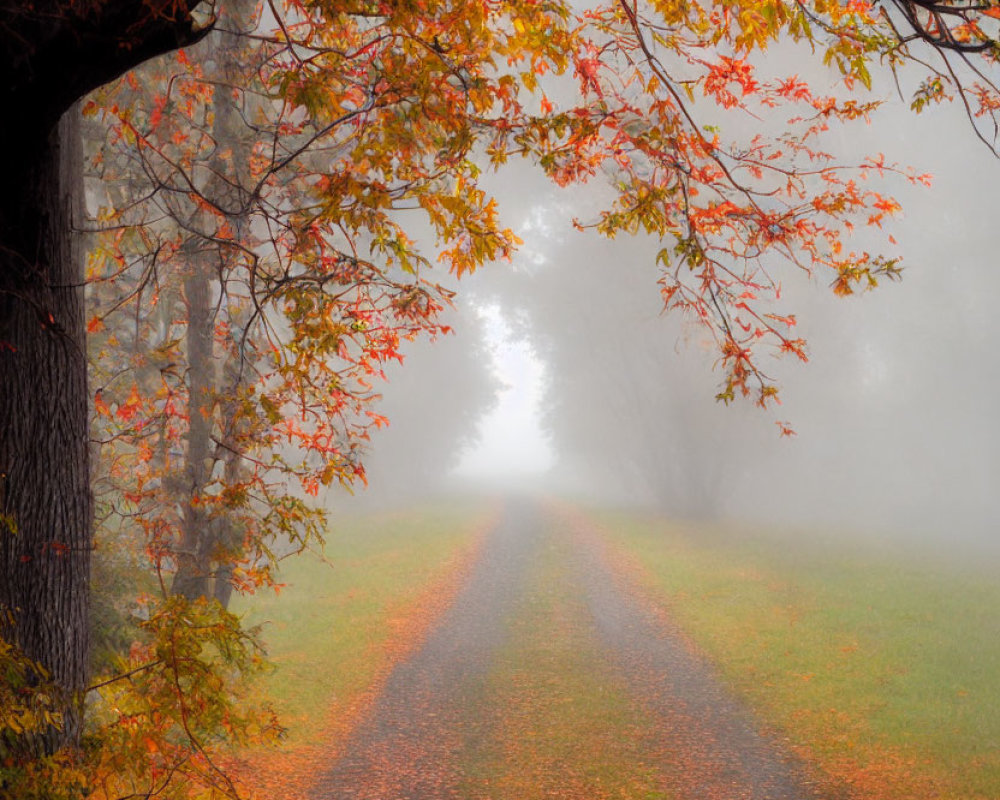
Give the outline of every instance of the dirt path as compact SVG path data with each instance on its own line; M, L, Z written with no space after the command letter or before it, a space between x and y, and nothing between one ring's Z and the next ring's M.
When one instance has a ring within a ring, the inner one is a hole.
M713 668L697 654L679 630L638 598L619 575L612 575L599 543L587 535L576 538L583 546L575 548L575 566L578 583L584 587L591 616L608 653L612 653L635 697L657 722L655 740L647 743L666 779L669 792L677 797L704 800L802 800L825 797L801 764L775 736L764 733L750 712L720 683Z
M547 588L531 577L535 565L548 549L559 548L562 580L568 580L581 610L558 624L579 626L598 643L600 661L640 709L646 723L635 735L643 751L643 762L655 765L657 790L633 796L683 800L806 800L823 797L813 788L802 769L779 742L760 733L752 717L717 682L710 667L692 652L681 635L636 599L608 567L596 539L574 533L573 525L526 502L510 501L500 526L491 534L470 579L421 650L393 672L369 719L357 729L342 758L317 780L313 795L318 800L525 800L523 790L515 797L503 782L485 783L465 755L504 745L491 738L512 735L500 722L505 703L496 701L497 687L493 685L488 707L480 694L517 628L515 615ZM567 779L544 791L545 797L597 800L573 786L567 765ZM510 686L513 709L519 687Z
M467 704L471 699L463 696L462 687L490 668L494 650L503 642L506 619L520 594L522 581L536 541L537 511L531 505L507 502L500 525L487 537L480 559L454 603L416 655L393 671L368 720L358 728L344 755L318 782L313 796L320 800L443 800L459 797L460 772L452 757L466 738L475 734L468 723Z

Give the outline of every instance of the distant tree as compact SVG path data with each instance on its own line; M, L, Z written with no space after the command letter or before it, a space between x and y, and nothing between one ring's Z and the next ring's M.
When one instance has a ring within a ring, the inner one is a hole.
M658 241L639 238L625 247L590 236L570 235L546 237L547 249L531 255L534 263L506 274L491 273L485 283L547 365L542 422L552 438L559 472L569 488L612 499L653 503L679 517L710 518L721 512L727 488L743 468L741 451L730 438L740 421L705 402L712 389L711 354L701 328L687 329L696 339L688 342L679 320L664 321L654 288L658 275L652 260ZM540 223L550 229L565 211L552 196ZM622 253L628 253L629 270L620 269Z
M369 486L357 494L360 504L412 501L447 488L450 470L457 465L464 447L474 443L478 422L495 404L501 387L493 372L485 342L482 322L473 313L473 308L460 306L442 314L454 334L431 341L408 343L402 351L404 362L387 365L387 380L380 390L379 412L389 420L389 425L372 433L371 451L364 457Z

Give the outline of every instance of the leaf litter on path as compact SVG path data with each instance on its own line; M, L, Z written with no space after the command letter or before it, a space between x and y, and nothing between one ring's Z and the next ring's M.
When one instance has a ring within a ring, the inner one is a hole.
M682 635L644 606L608 565L598 540L587 531L582 519L558 507L543 514L534 503L510 501L504 519L488 539L469 578L422 647L388 677L367 718L356 730L345 750L317 780L311 795L318 800L524 800L551 798L558 800L655 800L805 800L843 796L822 788L782 742L761 730L751 715L732 697Z
M490 513L464 546L408 601L391 608L391 618L386 620L390 632L387 638L370 644L367 658L374 663L373 678L364 690L347 698L338 698L325 713L317 712L323 724L308 743L285 749L258 751L244 756L235 767L244 785L252 788L254 797L281 800L309 800L314 782L344 750L353 732L372 712L373 707L395 667L404 662L418 650L430 634L439 618L450 606L466 580L468 573L478 561L487 532L496 526L497 513ZM330 619L330 625L338 625L338 620Z
M563 505L551 508L552 524L571 541L576 582L586 588L587 605L593 623L606 652L611 654L627 686L653 722L652 733L644 742L649 758L661 768L669 796L694 800L805 800L843 796L843 792L814 773L775 732L767 731L722 683L715 670L673 623L648 605L621 571L614 568L601 541L582 515Z

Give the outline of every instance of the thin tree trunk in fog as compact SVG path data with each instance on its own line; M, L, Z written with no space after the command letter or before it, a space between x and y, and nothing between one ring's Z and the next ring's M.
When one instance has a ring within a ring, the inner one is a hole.
M233 589L232 580L235 565L234 561L240 549L239 531L233 521L228 516L217 519L218 527L216 533L216 564L213 588L213 595L223 608L228 608ZM241 479L242 460L235 448L226 450L224 479L227 485L232 486ZM232 437L232 426L241 424L230 422L233 413L223 407L224 424ZM238 385L238 377L227 374L227 378L234 378L226 384L234 388ZM226 372L238 374L238 370L226 370Z
M212 442L217 383L214 361L214 278L224 281L229 252L197 240L192 248L196 251L188 260L189 274L183 283L188 313L186 334L189 384L189 426L185 493L189 493L184 515L182 539L172 591L191 599L212 596L225 608L231 598L235 531L232 522L224 517L210 518L196 503L208 485L219 450ZM234 32L248 29L255 8L244 0L230 0L216 7L221 30L202 45L207 75L217 83L212 105L214 111L212 134L217 146L207 164L212 177L204 191L211 198L234 192L234 185L243 185L249 154L241 138L247 132L229 87L237 83L241 38ZM236 481L241 461L238 453L230 448L225 457L225 482ZM236 231L242 230L241 220L231 220ZM236 392L237 385L223 387L222 392ZM229 425L223 405L222 425ZM220 282L217 294L221 297L225 289Z
M184 508L182 538L177 554L177 569L171 591L192 600L208 595L210 571L209 521L199 502L210 476L208 462L211 431L212 359L212 323L208 269L205 253L193 253L185 267L190 271L183 282L187 313L188 410L189 422L187 456L184 478L185 504Z
M0 635L46 669L62 692L58 701L64 717L64 728L16 743L15 750L36 754L78 743L82 722L82 695L87 683L88 646L88 591L93 510L89 482L87 364L85 344L82 262L72 222L82 200L81 155L77 110L73 107L47 138L11 140L18 134L9 131L1 138L5 180L0 205L0 514Z
M224 608L228 608L233 593L232 578L235 565L231 561L227 561L220 564L217 568L215 576L213 595L215 600Z

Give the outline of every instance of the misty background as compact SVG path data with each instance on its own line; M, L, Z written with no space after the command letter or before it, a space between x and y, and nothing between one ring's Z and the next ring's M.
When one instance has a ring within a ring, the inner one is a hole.
M572 218L594 219L606 195L600 181L562 190L526 165L512 164L488 180L505 220L525 242L512 263L496 263L468 278L446 281L457 290L456 307L448 312L454 335L406 347L406 365L389 370L381 410L392 424L374 436L368 463L370 485L355 502L385 504L455 487L529 487L607 501L645 504L679 517L777 523L872 533L921 533L952 540L989 542L1000 518L994 499L1000 473L995 397L1000 380L993 322L1000 285L996 261L1000 232L995 213L1000 163L974 136L957 105L934 108L917 117L890 85L875 89L888 103L872 123L831 134L827 148L840 158L885 152L888 160L934 175L931 189L896 181L872 182L901 201L905 213L891 226L904 266L903 280L862 295L837 299L829 289L829 276L782 273L783 301L777 312L797 314L799 334L808 341L809 364L777 358L764 366L782 387L780 408L763 411L743 400L727 407L714 400L720 378L707 334L662 308L654 259L660 242L646 238L608 240L572 229ZM789 421L798 434L781 438L775 420ZM352 503L334 495L331 508Z

